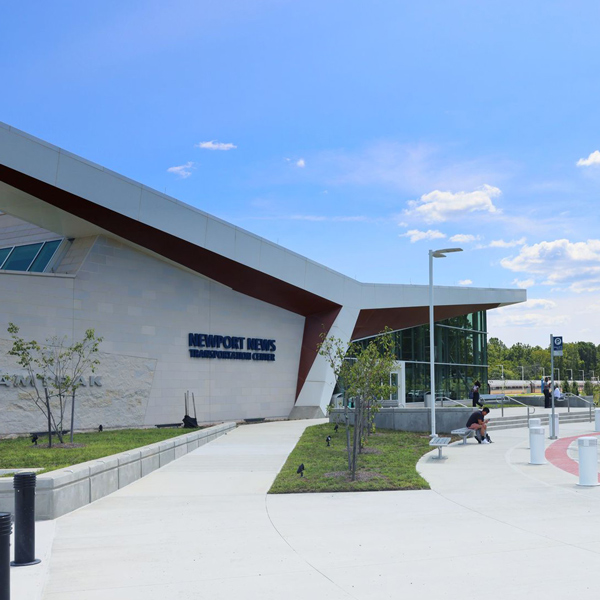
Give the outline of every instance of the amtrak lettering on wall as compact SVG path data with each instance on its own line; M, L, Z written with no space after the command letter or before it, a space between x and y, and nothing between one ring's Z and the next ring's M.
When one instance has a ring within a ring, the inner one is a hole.
M276 339L250 338L235 336L227 336L197 333L188 333L190 358L211 358L241 360L270 361L275 361Z

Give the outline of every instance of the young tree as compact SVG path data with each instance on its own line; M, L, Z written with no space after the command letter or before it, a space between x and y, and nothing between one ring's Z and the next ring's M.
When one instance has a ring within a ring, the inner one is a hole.
M27 341L19 336L19 327L10 322L8 330L13 340L13 346L9 352L26 371L33 388L32 392L26 392L46 418L48 431L49 448L52 444L52 433L56 434L60 443L63 443L63 427L67 401L71 401L70 441L73 442L76 392L84 383L84 372L94 372L100 361L97 356L99 344L103 341L101 337L96 337L94 329L87 329L83 339L70 345L66 344L66 337L60 338L56 336L47 339L43 346L34 340Z
M358 455L372 429L375 417L381 406L381 399L390 396L397 388L390 383L390 375L395 365L394 343L392 336L386 335L390 330L386 329L381 335L371 340L365 346L354 342L347 346L339 338L325 337L319 347L319 353L327 359L338 381L344 386L346 399L345 404L347 443L351 481L355 480ZM347 401L348 396L354 398L354 432L352 444L350 446L349 423Z

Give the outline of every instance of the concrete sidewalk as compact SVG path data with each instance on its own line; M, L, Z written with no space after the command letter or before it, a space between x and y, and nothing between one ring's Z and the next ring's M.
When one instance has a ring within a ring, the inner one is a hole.
M489 599L548 597L597 593L600 564L600 488L579 488L577 477L552 465L530 466L526 428L493 432L494 445L478 445L473 440L444 449L447 460L434 460L437 451L424 456L417 467L431 485L431 491L289 495L266 495L269 486L305 427L314 422L294 421L244 426L174 462L122 490L55 521L55 532L50 561L46 561L44 598L48 600L156 600L213 598L302 599L366 599L482 596ZM561 425L561 438L591 432L591 423ZM36 600L41 595L21 595L13 583L13 599ZM34 579L41 566L24 568ZM309 457L304 462L310 472Z

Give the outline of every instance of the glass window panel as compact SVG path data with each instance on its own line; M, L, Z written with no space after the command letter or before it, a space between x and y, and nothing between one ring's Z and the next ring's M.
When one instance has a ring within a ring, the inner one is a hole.
M4 270L23 271L27 271L32 262L42 245L41 242L37 244L31 244L23 246L15 247L13 251L7 259L2 268Z
M3 248L1 249L0 250L0 266L1 268L2 264L12 249L13 248Z
M31 266L29 270L31 272L43 272L56 250L60 244L60 240L54 240L56 241L46 242Z

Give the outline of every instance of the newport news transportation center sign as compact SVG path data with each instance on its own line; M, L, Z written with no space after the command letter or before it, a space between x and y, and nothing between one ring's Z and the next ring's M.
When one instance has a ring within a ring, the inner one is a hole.
M190 358L208 358L265 361L275 361L276 339L248 338L237 336L212 335L201 333L188 333L189 348Z

